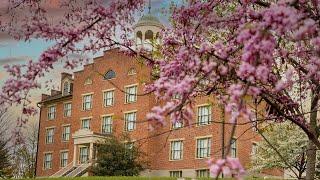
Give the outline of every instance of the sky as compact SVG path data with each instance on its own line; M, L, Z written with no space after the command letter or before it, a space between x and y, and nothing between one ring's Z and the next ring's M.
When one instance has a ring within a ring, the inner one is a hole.
M8 35L0 31L0 86L1 88L8 77L8 75L3 68L3 65L8 64L21 64L25 63L31 59L37 61L41 53L54 44L54 42L47 42L43 40L39 39L33 39L29 42L20 41L16 41ZM161 22L165 25L169 24L167 16L163 14L163 9L167 10L170 5L171 0L151 0L151 14L152 14L159 18ZM63 72L70 72L69 70L63 69L63 64L55 64L54 70L46 74L44 78L40 79L40 83L51 79L54 81L50 86L57 88L60 83L60 74ZM40 100L42 93L51 94L46 88L41 88L30 92L32 101L35 106ZM13 117L17 117L22 114L19 109L15 107L10 108L10 112ZM91 59L102 55L102 51L94 55L92 54L87 54L85 55ZM53 17L58 16L61 11L56 11L53 7L50 13ZM142 13L147 13L148 8L146 7L144 12L135 14L136 21L144 14ZM34 116L28 121L38 121L38 116ZM75 72L83 68L79 67L74 70ZM46 0L52 3L58 0ZM175 3L180 3L182 0L175 0ZM0 12L5 10L0 6Z

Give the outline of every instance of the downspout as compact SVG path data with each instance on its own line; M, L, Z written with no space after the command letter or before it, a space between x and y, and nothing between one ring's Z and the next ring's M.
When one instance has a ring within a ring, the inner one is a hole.
M37 106L40 110L38 128L38 134L37 143L36 156L35 163L34 174L34 178L38 177L37 176L37 172L36 174L37 170L37 165L38 161L37 163L38 157L38 152L39 144L40 130L41 116L41 106L38 106L41 104L37 103Z
M222 157L220 158L225 159L225 140L224 142L225 138L225 110L223 106L220 106L221 112L221 123L222 127L221 140L221 149L222 153L221 155ZM221 173L222 178L224 177L223 173Z

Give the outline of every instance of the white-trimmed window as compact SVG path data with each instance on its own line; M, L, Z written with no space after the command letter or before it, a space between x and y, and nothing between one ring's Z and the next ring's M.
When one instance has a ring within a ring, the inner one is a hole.
M45 140L46 144L52 144L54 140L54 128L47 128L46 131L46 139Z
M52 120L55 119L56 115L56 106L49 106L48 109L48 120Z
M64 103L64 117L71 117L71 112L72 104L70 103Z
M137 101L137 85L133 85L131 86L127 86L125 89L126 94L125 98L125 102L128 103L132 103Z
M90 120L92 119L89 118L87 119L82 119L81 122L81 129L90 129Z
M231 147L230 145L231 150L230 148L231 156L232 158L236 158L237 156L237 147L236 140L237 139L233 138L231 140Z
M114 102L114 90L111 90L103 92L103 99L104 105L105 107L109 106L113 106Z
M91 110L92 108L92 100L93 94L86 94L88 95L83 95L83 106L82 104L83 110Z
M86 163L89 159L89 149L86 145L85 147L80 147L80 151L79 149L80 153L80 157L79 155L80 160L79 158L80 163Z
M178 140L176 141L171 141L171 145L170 148L171 146L170 155L170 160L181 160L183 156L183 142L182 140Z
M71 92L71 83L67 81L66 80L63 84L63 95L69 95Z
M197 145L196 156L198 158L206 158L210 157L211 153L211 138L209 137L205 137L207 138L200 138L195 141L197 141Z
M172 177L181 178L182 176L182 171L170 171L169 174L170 172L170 177Z
M256 155L258 151L258 147L257 143L252 143L252 147L251 154L252 156Z
M183 127L183 122L179 121L175 121L177 122L173 122L172 125L172 129L178 129Z
M209 169L198 169L200 170L196 170L196 177L199 178L206 177L210 177L210 173Z
M45 153L44 156L44 169L46 170L47 169L51 169L52 167L52 153Z
M60 167L66 167L68 163L68 151L64 151L60 153Z
M102 133L104 133L108 134L112 133L112 117L111 115L109 116L103 116L102 119Z
M63 126L62 139L62 141L69 141L70 139L70 133L71 129L69 128L71 128L69 124L68 126Z
M199 106L198 108L197 123L199 125L207 125L211 123L211 106L209 105L205 105L203 106Z
M136 125L136 112L128 112L130 113L125 113L125 131L133 131L135 129Z

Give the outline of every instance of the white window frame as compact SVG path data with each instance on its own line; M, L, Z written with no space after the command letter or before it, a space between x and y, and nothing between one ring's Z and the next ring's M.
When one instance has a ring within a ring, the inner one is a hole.
M71 115L72 111L72 103L71 102L67 102L63 104L64 114L63 112L64 116L65 117L71 117L72 113ZM70 107L67 106L70 105Z
M211 154L212 138L211 136L206 136L204 137L197 137L196 140L196 157L197 159L210 158ZM203 145L203 147L199 147L202 145Z
M178 129L183 128L183 122L181 121L178 122L177 120L176 122L172 122L172 129Z
M236 158L237 156L237 139L236 138L232 138L231 140L230 149L230 155L232 158Z
M55 127L48 127L46 128L45 139L45 143L48 144L53 144L54 142L54 135ZM50 132L52 129L52 134L50 134L49 130Z
M51 152L46 152L44 153L43 164L43 169L45 170L52 169L52 167L53 153ZM47 157L51 157L49 158L47 160Z
M63 125L62 128L63 126L62 131L62 141L65 142L70 140L71 129L71 125ZM69 128L69 131L66 131L67 128Z
M256 142L252 142L251 155L252 156L256 155L258 151L258 144Z
M82 94L82 110L85 111L91 110L93 105L93 93L88 93L86 94ZM87 101L86 97L91 97L90 100L91 101ZM88 108L87 106L88 103Z
M115 90L113 89L109 89L104 91L103 92L103 101L104 107L109 107L114 105L114 98ZM108 93L111 93L111 97L108 97Z
M60 151L60 167L62 168L67 166L68 165L69 155L69 151L67 150L62 150L64 151ZM67 157L64 156L65 154L66 156Z
M176 140L170 140L170 159L171 161L182 160L183 158L183 139L178 139Z
M82 118L81 121L81 129L86 129L90 130L91 129L90 125L91 119L91 117L87 117L89 118ZM88 121L88 128L84 128L84 125L83 127L84 123L82 122L87 121Z
M212 106L208 104L204 104L206 105L198 105L197 108L197 126L203 126L211 124L212 118ZM205 109L209 110L208 111L208 114L204 113Z
M82 164L88 162L89 158L89 152L90 154L89 149L89 147L87 146L81 146L83 147L79 147L79 160L80 164ZM87 150L87 154L81 154L83 153L82 149L86 149Z
M101 132L104 134L111 134L113 129L113 114L108 114L110 115L103 115L101 121L102 119L101 126ZM107 120L111 121L106 123ZM106 118L111 118L109 119Z
M125 103L127 104L136 102L137 100L138 84L135 84L131 85L125 86ZM134 91L136 92L130 92L131 90L129 89L134 88Z
M56 117L56 105L52 105L48 106L48 111L47 116L48 120L54 120Z
M180 170L175 170L173 171L169 171L170 177L173 177L180 178L184 175L182 175L182 171Z
M210 170L208 169L197 169L196 172L196 177L199 178L209 178L210 176Z
M130 131L134 131L136 129L137 115L137 111L135 110L136 111L132 111L124 112L124 118L125 124L124 128L125 126L125 131L129 132ZM128 119L128 117L130 114L134 114L133 119Z

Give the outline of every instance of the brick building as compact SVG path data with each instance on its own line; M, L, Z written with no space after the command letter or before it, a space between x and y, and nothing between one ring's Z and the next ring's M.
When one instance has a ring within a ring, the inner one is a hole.
M152 131L148 130L151 122L146 121L145 116L157 102L152 94L140 96L143 92L144 84L151 82L151 70L133 58L125 55L117 49L113 49L104 52L103 56L94 58L93 63L84 66L83 70L71 74L61 73L61 91L52 90L50 95L42 95L40 106L39 142L38 146L36 176L40 177L47 176L76 176L83 175L94 159L96 154L95 145L97 141L105 138L112 134L119 136L124 132L128 133L134 144L139 146L147 154L147 158L150 163L148 169L141 175L152 176L202 177L209 173L206 161L210 158L221 158L223 143L227 143L230 138L230 126L217 123L228 119L229 114L224 114L215 102L215 98L211 96L199 97L194 105L195 109L195 116L192 125L187 127L179 123L173 125L168 122L168 126L158 127ZM229 155L233 157L238 157L246 167L250 167L250 155L255 152L255 143L259 140L252 126L248 124L237 127ZM137 45L148 46L150 38L155 38L162 27L161 23L154 17L150 15L144 15L135 26Z

